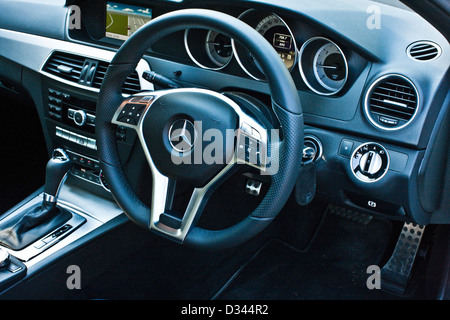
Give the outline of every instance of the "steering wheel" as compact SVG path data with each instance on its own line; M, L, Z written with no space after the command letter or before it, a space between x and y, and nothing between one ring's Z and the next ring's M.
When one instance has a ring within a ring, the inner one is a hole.
M124 43L113 58L103 81L97 101L96 131L97 147L100 165L112 194L118 205L132 221L165 237L196 248L210 250L226 249L244 243L265 229L274 219L281 210L291 194L299 173L303 147L303 118L301 104L296 87L286 67L272 46L255 30L243 22L227 14L205 9L184 9L157 17L139 29ZM187 88L142 92L125 98L122 94L122 86L148 48L158 40L172 33L188 28L197 28L213 30L228 36L243 45L255 58L264 73L270 90L272 109L279 123L279 135L273 134L274 130L255 109L255 104L249 99L233 99L225 94L206 89ZM236 166L247 165L260 169L262 173L271 176L270 187L255 210L240 222L222 230L207 230L196 225L208 199L214 191L233 171ZM152 173L152 191L150 207L143 203L132 189L120 162L116 138L117 125L125 126L136 131ZM170 214L170 204L173 196L175 180L187 183L194 188L182 219ZM231 131L234 135L216 151L214 161L192 161L196 154L205 154L207 146L202 145L202 135L209 131L225 137Z

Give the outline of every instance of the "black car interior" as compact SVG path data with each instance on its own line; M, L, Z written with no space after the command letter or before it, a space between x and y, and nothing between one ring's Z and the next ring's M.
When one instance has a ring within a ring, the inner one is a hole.
M429 23L423 7L408 6L397 0L359 1L329 0L311 1L121 0L29 0L0 2L0 107L3 112L3 146L0 206L0 299L132 299L221 300L450 299L450 145L449 77L450 48L446 33L439 30L445 22ZM233 137L213 152L215 163L195 157L206 154L216 140L205 138L209 129L226 138L230 129ZM81 285L69 285L72 271L78 269ZM381 285L371 283L372 270L377 270Z

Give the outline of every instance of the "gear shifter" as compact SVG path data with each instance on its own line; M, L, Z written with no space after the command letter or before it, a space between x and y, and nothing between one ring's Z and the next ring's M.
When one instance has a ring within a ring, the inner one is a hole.
M23 211L8 216L0 221L0 244L14 250L20 250L62 225L72 217L71 213L57 206L57 198L61 187L72 165L71 161L62 149L55 149L51 158L48 162L46 168L46 177L44 189L43 201Z
M44 191L44 201L52 203L56 203L60 188L64 182L67 175L72 166L72 162L67 155L64 150L60 149L56 149L53 151L52 158L48 162L46 168L46 173Z

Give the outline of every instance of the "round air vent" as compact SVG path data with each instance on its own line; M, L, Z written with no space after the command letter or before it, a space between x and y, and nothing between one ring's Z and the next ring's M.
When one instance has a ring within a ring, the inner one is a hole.
M441 48L435 43L427 41L420 41L412 44L407 48L407 53L410 58L414 60L423 61L430 61L436 59L440 56L441 52Z
M388 130L397 130L405 126L412 121L416 114L419 106L419 99L418 92L414 84L409 79L400 75L392 74L381 77L372 84L367 92L365 102L365 113L372 124L381 129Z

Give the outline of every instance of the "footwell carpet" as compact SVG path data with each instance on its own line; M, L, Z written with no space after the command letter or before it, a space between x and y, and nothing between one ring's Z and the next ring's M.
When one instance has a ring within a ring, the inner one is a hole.
M307 251L301 251L280 240L271 240L237 273L230 280L226 286L216 295L216 299L294 300L349 299L387 299L396 298L384 292L375 289L369 290L366 284L368 278L371 274L366 272L369 265L377 265L382 266L384 254L391 238L392 227L389 221L374 219L366 225L338 217L328 213L314 241Z

